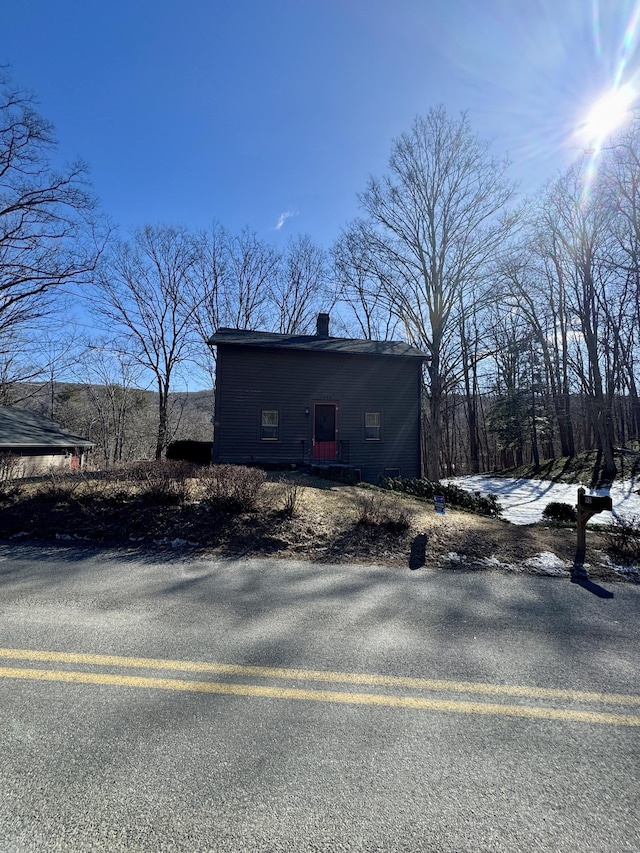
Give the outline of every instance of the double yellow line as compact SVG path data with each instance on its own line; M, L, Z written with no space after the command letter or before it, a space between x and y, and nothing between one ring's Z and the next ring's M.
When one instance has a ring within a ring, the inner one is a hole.
M105 685L149 689L375 706L455 713L494 715L622 726L640 726L640 715L548 706L429 698L391 693L366 693L320 689L130 675L63 669L5 667L0 667L0 678L83 684ZM28 662L32 664L53 663L65 665L180 672L194 674L333 684L443 693L456 693L560 702L631 707L640 706L640 695L576 691L559 689L369 674L266 667L78 653L0 648L0 659Z

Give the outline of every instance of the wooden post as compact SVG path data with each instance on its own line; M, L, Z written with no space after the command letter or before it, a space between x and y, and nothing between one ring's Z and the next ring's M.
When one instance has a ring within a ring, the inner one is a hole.
M610 496L586 496L585 489L581 486L578 490L577 521L577 546L574 569L580 566L583 572L583 567L586 550L586 525L589 519L595 514L605 511L612 511L612 502Z
M584 562L586 550L586 525L592 513L584 506L584 501L585 489L581 486L578 490L577 519L577 548L576 552L575 563L582 565Z

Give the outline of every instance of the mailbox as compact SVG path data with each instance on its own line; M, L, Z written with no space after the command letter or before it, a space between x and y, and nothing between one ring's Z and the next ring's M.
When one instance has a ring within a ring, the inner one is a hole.
M583 489L578 489L578 506L582 507L592 513L597 513L605 511L612 511L612 500L610 496L602 496L586 495Z
M577 536L576 566L584 563L586 548L586 525L589 519L595 514L605 511L612 511L612 500L610 496L603 496L587 495L584 488L580 487L578 491Z

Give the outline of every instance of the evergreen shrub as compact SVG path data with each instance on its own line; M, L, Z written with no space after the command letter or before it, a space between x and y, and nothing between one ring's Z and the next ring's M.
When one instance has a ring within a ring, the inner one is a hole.
M485 496L467 491L453 484L446 484L439 482L434 482L421 478L412 479L400 478L383 478L380 482L381 487L396 492L402 493L426 500L432 500L436 495L444 497L448 505L468 510L481 515L492 517L498 517L502 511L496 495L490 494Z
M577 520L577 513L575 507L567 503L561 502L550 502L545 507L542 514L542 518L548 521L572 523Z

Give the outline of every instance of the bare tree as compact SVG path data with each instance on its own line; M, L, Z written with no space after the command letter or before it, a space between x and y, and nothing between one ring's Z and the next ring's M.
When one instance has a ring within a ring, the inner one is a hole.
M507 256L502 258L497 270L496 281L502 309L516 314L527 328L523 335L530 334L539 353L545 378L547 400L551 415L549 422L557 427L561 456L574 456L575 444L571 413L571 384L569 349L570 318L567 303L565 273L557 247L558 237L546 228L546 196L532 209L529 226L521 236L519 243ZM550 456L554 452L551 443Z
M589 174L582 163L576 163L553 184L546 196L542 222L553 250L552 262L566 293L567 305L572 321L571 328L574 344L572 355L572 366L591 405L591 412L603 459L603 476L612 479L617 471L614 459L612 408L614 385L612 374L605 370L603 344L606 340L604 307L612 277L606 261L607 245L612 233L611 212L594 185L589 184Z
M324 251L306 235L299 235L289 241L280 258L278 272L271 286L270 295L274 316L273 328L282 334L301 334L308 333L312 330L316 316L319 311L329 311L334 300L328 286L327 265Z
M198 364L211 381L212 386L215 382L215 350L205 345L209 338L218 328L229 325L230 321L227 315L227 291L230 286L229 281L230 274L228 264L228 233L219 223L214 222L210 230L200 232L196 238L196 260L189 280L188 301L191 307L191 315L194 332L202 345L198 348L196 358Z
M25 333L25 326L19 326L5 330L4 334L0 334L0 405L18 405L28 394L25 384L40 378L42 374L42 365L34 358L32 337Z
M353 223L349 229L344 232L332 248L332 256L334 275L337 285L337 298L342 305L346 306L348 314L347 323L351 320L360 336L370 340L390 340L397 334L399 319L389 310L388 301L384 296L382 289L385 274L379 275L376 265L376 259L371 256L365 228L359 223Z
M86 166L80 161L60 170L54 169L50 159L56 148L52 125L35 110L33 95L13 85L6 69L0 69L0 336L5 336L16 328L45 315L51 310L53 294L62 287L86 281L104 245L105 233L99 234L96 225L96 201L89 189Z
M137 387L141 379L142 369L136 359L123 350L115 349L113 340L92 343L87 346L75 370L75 374L82 385L86 399L86 436L97 443L95 451L100 457L104 467L109 468L115 463L145 455L141 440L140 417L147 408L149 395Z
M268 304L270 292L278 272L279 256L275 248L259 239L254 232L245 229L238 235L230 235L226 232L226 246L224 244L226 276L221 305L223 322L234 328L243 329L265 328L268 324L269 308Z
M48 387L48 406L41 411L56 421L56 386L78 358L78 343L75 327L65 318L63 309L67 301L58 299L56 312L39 320L32 319L29 323L19 324L0 335L0 400L6 405L20 405L34 395L42 396L39 385Z
M640 356L640 117L636 115L634 120L617 139L605 156L602 166L602 192L609 206L615 213L614 239L611 263L616 272L617 283L615 300L608 300L604 307L608 315L612 315L610 325L611 334L615 337L622 380L630 396L632 434L640 439L640 390L638 383Z
M196 259L190 278L188 299L192 310L192 322L195 333L204 344L215 330L222 327L249 329L265 328L274 325L271 298L280 273L280 256L274 247L260 240L255 233L245 229L238 235L233 235L217 222L210 230L201 232L196 239ZM198 360L200 366L215 382L215 359L208 347L202 346Z
M100 269L97 281L99 289L98 301L100 314L109 322L111 332L120 335L128 352L142 368L151 374L158 394L158 421L155 457L160 459L169 439L169 396L178 367L193 357L193 315L196 308L187 296L192 290L192 278L197 256L197 247L192 236L184 229L165 226L148 226L135 233L130 241L117 243Z
M441 416L446 374L451 368L444 357L456 331L458 306L468 302L472 291L487 271L487 264L500 252L514 225L515 217L506 215L507 206L514 196L514 187L507 179L508 161L499 161L490 154L489 145L472 133L466 114L454 120L440 107L416 119L410 132L399 137L393 144L388 173L382 179L371 178L359 201L368 218L361 231L366 236L368 257L374 257L381 289L390 311L402 322L408 340L428 351L429 435L427 470L431 478L438 478L440 466ZM455 346L449 351L455 357Z

